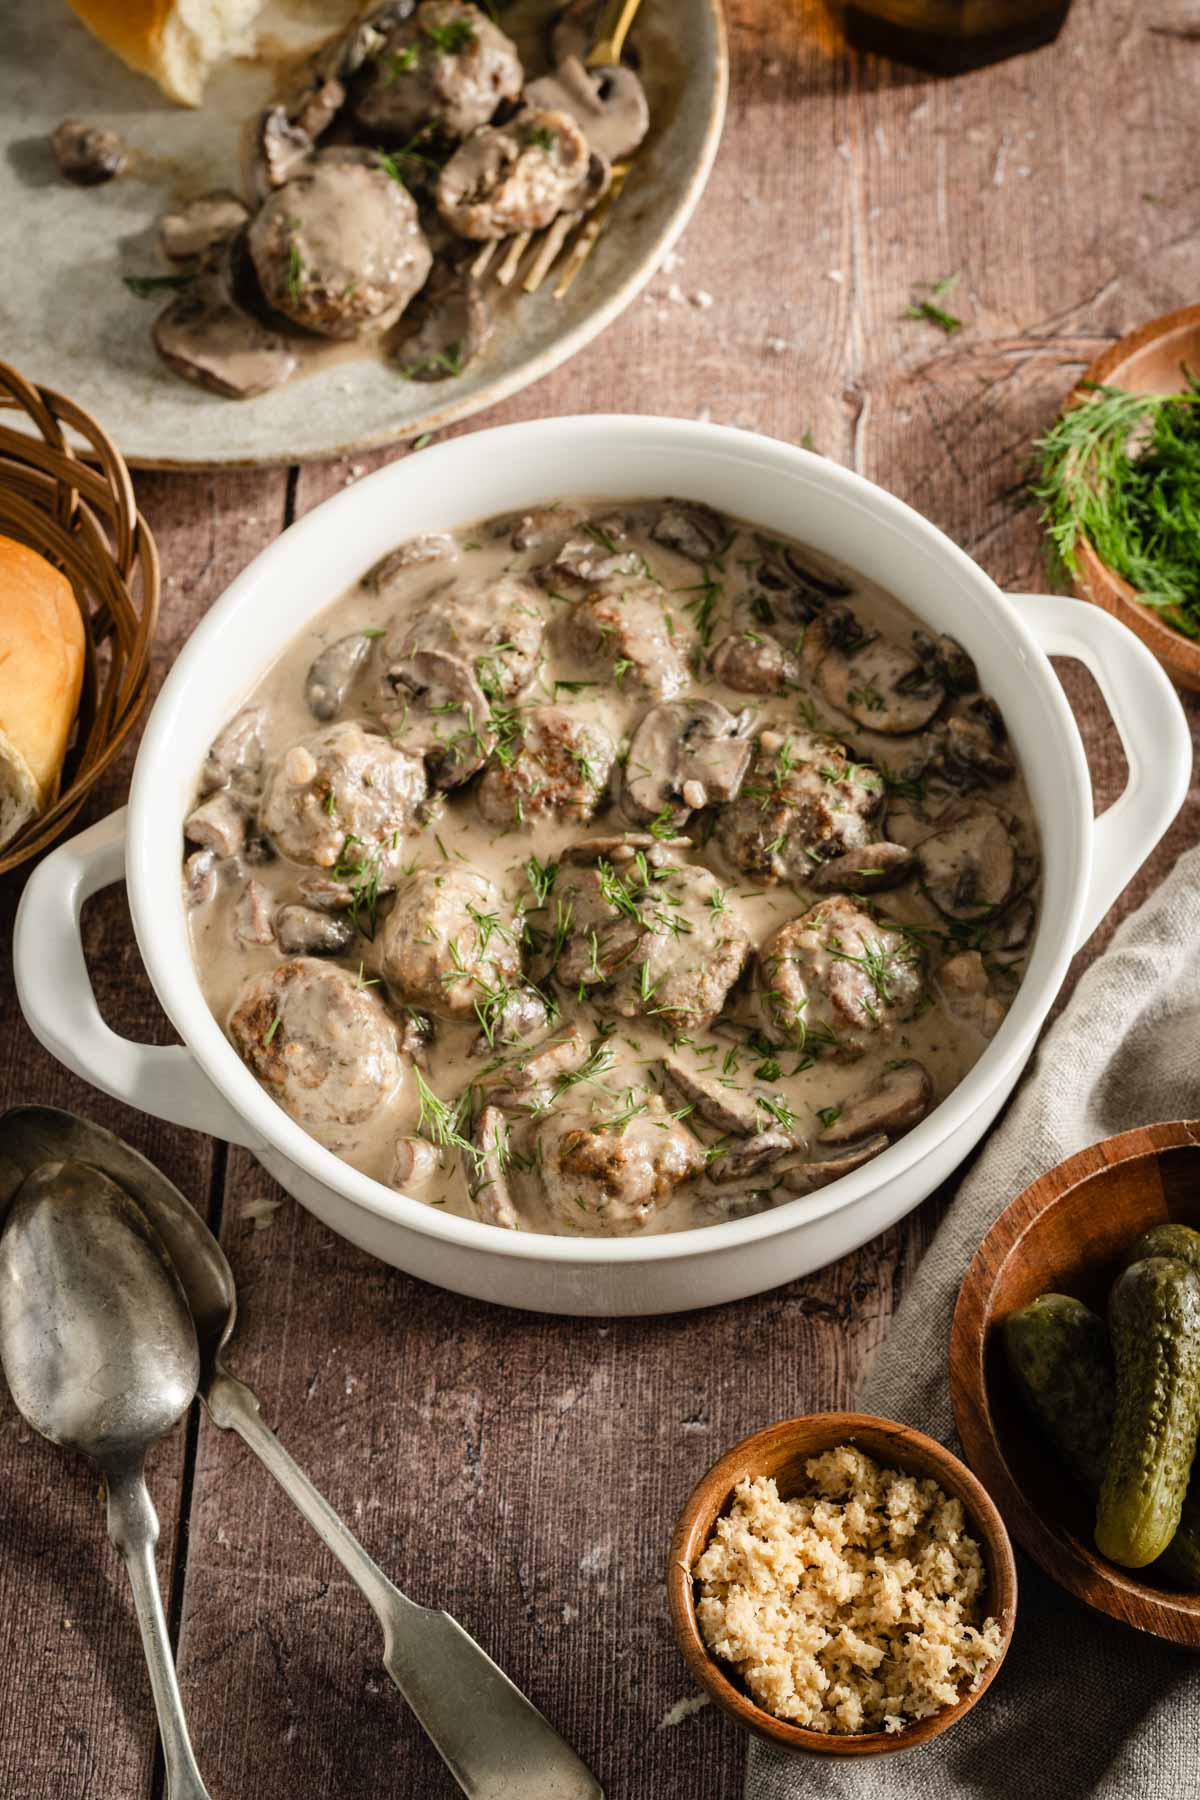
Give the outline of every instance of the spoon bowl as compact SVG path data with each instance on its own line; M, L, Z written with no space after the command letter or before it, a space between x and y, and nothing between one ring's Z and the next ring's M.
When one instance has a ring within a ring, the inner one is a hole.
M129 1573L161 1734L169 1800L209 1800L190 1747L153 1557L160 1526L143 1477L147 1449L175 1425L195 1396L201 1366L195 1329L184 1292L154 1228L127 1193L102 1170L68 1156L41 1161L5 1192L7 1214L0 1240L0 1357L15 1403L29 1423L47 1439L90 1456L106 1478L108 1531Z
M0 1319L0 1357L15 1403L28 1422L47 1439L107 1463L111 1458L157 1441L175 1425L195 1396L200 1367L196 1336L184 1292L147 1220L124 1191L101 1172L78 1162L47 1162L22 1184L0 1243L0 1278L5 1290Z

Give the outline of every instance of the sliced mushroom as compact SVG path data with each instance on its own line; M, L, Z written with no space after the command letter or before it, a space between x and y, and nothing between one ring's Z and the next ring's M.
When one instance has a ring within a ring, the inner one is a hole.
M639 552L621 547L620 538L623 534L600 524L587 524L580 534L568 537L558 550L553 560L533 571L540 585L551 590L585 588L644 576L645 565Z
M194 852L185 860L185 890L189 907L197 907L207 904L214 898L217 887L217 860L214 852L207 847Z
M481 1220L503 1229L519 1229L519 1221L510 1193L506 1173L508 1133L509 1129L506 1119L498 1107L489 1104L483 1108L476 1122L473 1137L475 1148L475 1166L470 1185L471 1196Z
M989 696L980 694L958 704L939 729L939 742L932 761L950 782L962 786L1008 780L1015 774L1015 764L1007 749L1007 732L1001 713Z
M185 820L184 834L187 841L212 849L219 858L233 857L245 844L248 822L246 812L227 789L217 792L200 803Z
M338 716L351 686L370 654L372 639L360 631L338 639L321 650L310 666L305 680L305 696L309 709L318 720L329 722Z
M881 1132L898 1133L918 1123L928 1111L933 1097L932 1083L926 1069L916 1060L903 1060L884 1068L876 1084L843 1102L835 1118L819 1132L817 1141L823 1146L841 1146Z
M578 56L569 55L552 72L526 85L524 96L527 105L567 114L576 121L591 147L612 163L629 156L644 141L651 120L644 88L634 71L621 65L586 66Z
M72 117L62 121L51 135L50 143L58 167L65 179L78 186L94 186L104 184L122 173L128 159L126 147L117 132Z
M914 854L908 847L886 841L881 841L859 849L851 850L815 867L806 884L819 891L835 891L861 895L896 886L907 878L914 866Z
M354 936L354 930L348 919L316 908L297 904L289 904L279 909L275 916L275 932L281 948L289 954L302 955L338 954L348 947Z
M244 145L243 162L243 187L257 205L272 192L298 172L313 152L314 144L307 131L291 119L285 106L278 103L265 110L251 126Z
M509 537L512 549L522 552L540 548L549 541L574 528L581 518L578 509L560 504L533 509L514 519L508 518L499 522L496 535Z
M458 560L459 546L454 538L444 533L432 533L415 536L388 553L370 568L362 579L362 584L374 593L385 592L396 578L412 568L440 561Z
M274 943L275 935L269 908L267 892L258 881L251 879L246 884L235 906L234 913L234 934L237 941L245 945L264 946Z
M200 791L205 796L231 784L244 793L256 790L262 766L264 749L263 729L266 715L263 705L255 704L244 708L223 728L211 745L202 773Z
M811 552L806 551L803 563L793 546L756 532L756 544L763 557L755 572L757 582L780 606L786 615L799 622L808 622L824 608L828 601L848 598L853 590L843 577L832 570L819 566Z
M707 1170L708 1178L714 1185L723 1188L744 1184L771 1186L776 1178L775 1167L784 1158L794 1155L798 1147L797 1140L785 1131L773 1129L759 1133L721 1151L710 1163Z
M394 357L404 378L422 382L434 382L458 376L483 352L493 332L493 321L478 283L472 278L467 267L454 268L438 262L417 301L412 312L418 328L398 346Z
M773 696L798 683L799 667L796 658L773 636L753 629L728 633L717 645L710 658L712 672L717 679L737 692Z
M945 916L959 920L982 919L995 912L1012 896L1017 880L1017 854L1009 825L1000 813L981 801L953 823L922 841L916 848L916 862L923 890Z
M937 972L937 979L947 1006L955 1017L973 1026L986 1038L993 1036L1006 1015L1007 1008L992 992L989 977L981 954L977 951L966 951L945 960Z
M592 1053L594 1045L576 1025L546 1041L534 1050L507 1062L483 1078L482 1084L488 1105L534 1112L547 1103L556 1084L582 1067Z
M734 535L726 519L714 509L705 503L667 499L650 531L650 536L656 541L702 565L723 553L729 546Z
M961 644L949 634L931 635L921 630L913 630L912 641L918 659L950 693L971 693L978 689L978 675L973 659Z
M926 671L915 655L881 635L865 631L848 607L837 605L813 620L806 631L801 660L826 700L868 730L886 735L910 735L927 726L945 699L946 688Z
M665 1084L673 1095L683 1103L692 1106L697 1114L720 1131L743 1137L752 1137L760 1134L763 1121L761 1113L753 1098L740 1089L724 1086L718 1078L710 1074L688 1069L669 1057L664 1057L659 1064Z
M714 701L700 698L662 703L647 710L632 736L624 773L622 802L627 815L640 822L660 818L668 808L683 825L691 811L708 805L727 803L737 797L753 753L753 743L744 733L745 721Z
M435 788L448 789L459 786L483 767L493 746L489 704L474 673L464 659L440 650L418 649L389 668L388 679L400 699L407 695L402 713L388 717L389 730L404 732L405 748L426 758L430 781Z
M391 1181L393 1186L402 1190L427 1186L441 1167L441 1157L435 1145L425 1138L400 1136L394 1145Z
M989 933L988 950L994 961L1008 962L1016 960L1027 948L1035 922L1035 910L1032 900L1026 896L1015 903Z
M628 832L620 836L597 837L578 841L560 852L560 862L581 865L591 865L603 860L619 864L632 862L640 850L651 866L671 865L678 860L668 852L691 848L692 838L678 835L663 840L649 833Z
M850 1149L843 1155L821 1160L812 1160L794 1163L780 1171L779 1184L792 1194L804 1195L826 1187L874 1158L888 1147L889 1139L881 1134Z
M241 233L222 248L218 262L201 270L161 313L152 328L153 344L166 364L184 379L231 398L252 398L284 383L297 368L297 356L291 346L240 303L238 298L245 240Z
M158 228L161 248L168 259L175 262L188 262L205 256L237 235L250 218L249 210L237 196L224 189L198 195L161 216Z

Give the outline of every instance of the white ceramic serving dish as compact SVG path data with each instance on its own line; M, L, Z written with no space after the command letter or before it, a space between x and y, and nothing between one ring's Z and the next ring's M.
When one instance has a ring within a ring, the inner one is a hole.
M804 450L720 426L633 416L593 416L532 422L465 436L381 470L307 514L255 559L210 611L172 668L150 717L136 763L129 806L55 850L31 876L17 920L14 949L20 1003L35 1033L66 1065L105 1091L147 1112L249 1147L280 1183L324 1222L372 1254L433 1282L493 1302L556 1313L598 1315L668 1312L723 1302L778 1285L850 1251L907 1213L952 1171L988 1128L1024 1065L1070 961L1180 808L1190 774L1191 744L1180 702L1155 660L1129 632L1100 610L1067 598L1005 596L965 554L913 510L853 473ZM606 1239L505 1232L407 1199L344 1164L295 1124L255 1082L206 1006L190 957L180 875L181 829L196 774L211 739L302 625L402 538L573 495L607 498L665 494L692 497L814 545L883 583L935 629L952 631L969 649L1002 710L1023 764L1041 828L1045 899L1026 978L1000 1030L967 1078L925 1121L874 1161L815 1196L794 1199L758 1216L676 1235ZM184 1042L173 1049L138 1045L116 1036L99 1016L82 953L78 917L88 895L125 878L137 940L158 997ZM1124 742L1130 777L1122 797L1097 821L1082 743L1048 655L1079 657L1097 678Z

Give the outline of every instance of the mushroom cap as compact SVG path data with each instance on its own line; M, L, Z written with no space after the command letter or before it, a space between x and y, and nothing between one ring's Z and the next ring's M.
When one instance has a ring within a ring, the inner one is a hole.
M586 66L579 56L572 54L563 59L552 72L526 85L525 99L532 106L566 113L576 121L592 149L602 155L610 164L629 156L640 146L650 127L650 112L644 89L635 72L622 64Z
M848 607L839 604L818 615L806 632L802 649L802 662L825 699L864 728L883 735L910 735L927 727L946 697L946 689L912 652L882 635L865 631Z
M984 918L999 910L1013 895L1018 879L1017 849L1009 823L996 808L979 801L954 822L923 840L916 848L916 861L922 888L938 909L949 918L966 921Z
M715 701L701 697L663 702L647 710L632 735L624 775L622 803L627 814L637 822L659 819L668 808L682 825L696 806L727 803L736 798L750 762L754 746L743 734L744 721ZM689 800L684 793L692 782L704 789L704 800Z

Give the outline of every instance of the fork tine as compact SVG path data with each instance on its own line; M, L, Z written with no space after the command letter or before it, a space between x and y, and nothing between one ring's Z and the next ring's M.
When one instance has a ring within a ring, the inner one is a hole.
M496 279L499 284L506 287L512 283L521 259L533 236L533 232L525 231L509 240L508 252L496 273Z
M584 215L577 213L560 214L546 232L522 284L526 293L533 293L537 291L563 246L568 235Z
M476 279L480 278L488 267L501 240L492 239L486 242L475 259L470 266L470 276Z
M630 169L628 164L617 164L613 167L611 184L605 199L590 215L574 243L554 292L555 301L563 299L589 256L598 238L604 229L613 207L623 188Z

